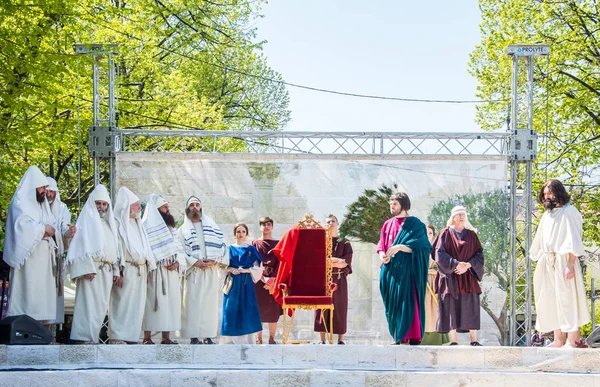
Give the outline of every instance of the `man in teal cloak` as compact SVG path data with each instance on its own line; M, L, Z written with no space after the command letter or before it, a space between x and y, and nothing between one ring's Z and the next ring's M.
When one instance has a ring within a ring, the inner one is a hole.
M432 247L427 237L426 226L417 217L407 215L410 208L410 199L406 193L401 192L391 196L389 200L390 210L393 217L385 222L382 228L377 252L382 262L380 274L380 289L390 332L395 344L406 343L417 345L422 341L425 327L425 311L424 306L427 283L428 261L430 252Z

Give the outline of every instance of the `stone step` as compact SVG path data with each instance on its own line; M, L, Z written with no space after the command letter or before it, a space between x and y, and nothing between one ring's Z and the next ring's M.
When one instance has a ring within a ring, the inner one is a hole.
M305 345L198 345L180 344L176 345L80 345L12 346L0 345L0 370L23 369L75 369L98 368L118 369L135 367L140 368L177 368L299 370L306 369L407 371L454 371L533 372L541 371L587 373L600 373L600 349L562 349L521 347L419 346Z
M264 370L258 369L238 370L147 369L105 370L88 369L84 370L6 371L1 373L0 386L54 387L103 386L135 387L139 386L174 387L200 386L221 387L252 387L256 386L277 387L320 387L324 386L357 387L480 387L513 387L517 386L538 387L570 387L575 386L600 387L600 374L595 374L508 372L420 371L369 371L347 370Z

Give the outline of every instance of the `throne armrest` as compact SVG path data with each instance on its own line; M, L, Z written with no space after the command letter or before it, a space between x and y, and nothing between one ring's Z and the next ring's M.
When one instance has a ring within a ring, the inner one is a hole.
M279 290L285 295L287 296L288 292L288 287L286 283L280 283L278 286Z
M331 292L332 293L337 290L338 287L336 283L332 283L329 285L329 289Z

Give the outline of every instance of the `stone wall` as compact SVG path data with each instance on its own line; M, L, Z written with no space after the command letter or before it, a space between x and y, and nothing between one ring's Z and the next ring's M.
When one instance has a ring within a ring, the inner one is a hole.
M117 187L125 185L145 200L153 193L161 193L170 203L171 213L182 220L186 199L193 194L201 199L204 211L221 226L229 243L233 242L232 227L237 222L246 223L250 229L250 239L260 237L258 219L265 214L275 219L274 236L279 237L308 212L321 221L329 213L336 213L341 223L347 206L358 198L365 190L378 188L382 184L397 183L400 190L410 194L412 205L411 214L425 220L435 202L466 191L485 192L504 187L506 180L506 161L495 159L471 159L451 162L441 159L401 159L369 157L357 158L340 156L330 157L291 155L256 155L246 154L232 155L178 154L119 154L117 160ZM379 293L379 262L374 244L352 241L354 251L353 272L349 278L349 326L347 338L352 343L391 343ZM312 330L312 312L298 310L293 335L300 340L316 340L317 336ZM507 295L497 288L495 279L487 277L484 283L492 309L498 314ZM490 317L482 310L482 342L488 345L497 345L498 331Z

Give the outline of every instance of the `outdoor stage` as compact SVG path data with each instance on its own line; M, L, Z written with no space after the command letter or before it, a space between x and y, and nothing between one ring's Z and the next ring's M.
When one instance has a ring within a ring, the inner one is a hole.
M0 346L0 386L162 386L291 386L445 386L519 386L600 386L600 351L592 349L580 350L509 347L435 347L335 345L181 345L166 345Z

